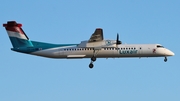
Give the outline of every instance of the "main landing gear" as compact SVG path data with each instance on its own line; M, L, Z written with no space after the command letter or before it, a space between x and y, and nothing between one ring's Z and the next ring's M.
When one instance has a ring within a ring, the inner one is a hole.
M167 62L167 57L165 57L164 60L164 62Z
M97 61L96 60L96 56L99 50L95 50L95 48L93 52L93 57L91 57L91 61L89 65L89 68L93 68L94 67L93 62Z
M96 60L96 57L93 56L91 59L91 63L89 64L89 68L93 68L94 64L93 66L93 62L97 61Z

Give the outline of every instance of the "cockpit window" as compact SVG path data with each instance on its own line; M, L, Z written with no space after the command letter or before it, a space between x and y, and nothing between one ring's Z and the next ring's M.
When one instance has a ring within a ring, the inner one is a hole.
M165 48L163 46L159 45L157 45L157 48Z

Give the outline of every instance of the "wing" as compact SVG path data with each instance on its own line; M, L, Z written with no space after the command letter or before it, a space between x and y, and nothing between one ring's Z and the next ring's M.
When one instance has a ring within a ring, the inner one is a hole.
M103 30L101 28L97 28L93 34L92 33L91 37L88 42L93 42L102 41L103 39Z

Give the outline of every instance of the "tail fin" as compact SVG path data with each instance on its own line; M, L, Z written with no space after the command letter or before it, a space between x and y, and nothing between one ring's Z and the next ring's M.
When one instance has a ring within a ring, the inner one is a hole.
M33 45L25 33L21 27L22 27L22 24L17 23L14 21L8 21L7 24L3 24L3 28L4 26L7 32L13 47L15 48L24 47L33 47Z

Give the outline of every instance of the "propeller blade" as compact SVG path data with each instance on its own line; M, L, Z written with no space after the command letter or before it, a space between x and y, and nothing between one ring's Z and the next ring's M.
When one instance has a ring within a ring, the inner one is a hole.
M117 43L119 40L119 34L117 32Z
M119 34L117 32L117 36L116 45L122 44L122 43L119 39Z

